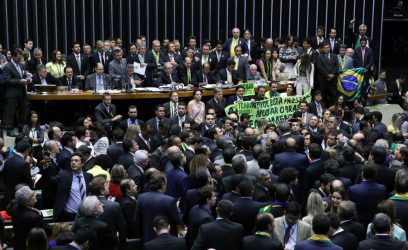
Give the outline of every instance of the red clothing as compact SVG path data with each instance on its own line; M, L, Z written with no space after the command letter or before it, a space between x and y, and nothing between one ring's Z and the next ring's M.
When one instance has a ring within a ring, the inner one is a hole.
M112 182L113 181L109 181L109 197L115 197L115 200L117 200L123 196L123 195L120 189L120 185Z

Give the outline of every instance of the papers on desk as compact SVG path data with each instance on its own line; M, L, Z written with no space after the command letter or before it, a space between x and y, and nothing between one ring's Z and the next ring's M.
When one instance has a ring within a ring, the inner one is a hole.
M52 217L53 215L53 209L46 209L44 210L40 210L44 218L45 217Z
M147 66L141 67L140 63L134 62L133 67L134 65L134 73L141 75L145 75L145 73Z
M154 87L140 87L133 89L138 92L162 92L162 90L158 88Z

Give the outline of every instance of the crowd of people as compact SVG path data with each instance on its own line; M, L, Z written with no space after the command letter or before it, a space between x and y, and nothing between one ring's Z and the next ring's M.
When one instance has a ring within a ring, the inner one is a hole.
M65 58L60 51L55 50L49 63L43 61L41 48L33 48L33 40L26 40L25 47L12 50L10 58L0 56L4 78L2 86L7 134L16 137L14 145L2 151L1 159L4 196L1 204L11 218L14 233L13 244L15 249L123 249L130 244L142 245L147 249L408 249L406 237L408 197L408 149L405 139L408 135L408 105L404 104L406 75L401 75L395 82L385 83L384 75L373 88L392 93L384 101L401 104L405 112L396 114L388 127L382 122L382 112L366 110L362 98L349 103L336 91L338 70L364 66L369 74L373 73L374 57L371 40L366 35L366 25L360 25L359 32L348 46L341 43L333 28L328 31L329 37L325 39L323 29L318 27L316 36L299 41L290 35L286 40L268 38L258 45L252 38L249 30L245 30L243 39L238 28L232 30L232 37L224 43L217 41L214 49L209 41L197 49L195 37L190 37L186 48L181 50L179 40L163 41L163 48L158 40L153 41L151 51L147 48L143 35L125 51L120 38L97 42L94 54L91 47L74 42L71 54ZM30 111L28 122L24 121L26 110L26 92L35 89L35 84L53 84L102 92L102 102L97 105L92 113L80 118L74 131L65 131L64 124L55 121L45 125L41 121L41 111ZM254 127L249 126L251 117L247 114L225 113L224 107L242 101L256 101L286 94L277 92L278 80L292 78L296 83L287 87L286 95L303 95L313 88L313 101L300 101L298 111L294 112L291 119L273 125L261 118ZM127 116L119 114L108 90L112 88L128 89L179 83L196 87L191 100L184 102L176 90L169 92L169 101L155 106L154 117L138 117L138 106L129 105ZM218 82L235 85L236 93L226 99L221 88L215 88L213 97L205 101L199 86ZM238 84L249 80L268 82L269 88L259 87L255 96L243 97L244 87ZM52 229L38 209L52 209L55 225ZM18 107L21 133L14 134L14 117ZM147 69L144 75L134 74L134 61Z

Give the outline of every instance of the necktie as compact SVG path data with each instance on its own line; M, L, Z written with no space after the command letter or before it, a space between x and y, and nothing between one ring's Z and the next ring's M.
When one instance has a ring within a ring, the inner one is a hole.
M105 64L104 59L104 53L100 53L101 60L100 58L100 60L103 65Z
M340 57L340 61L341 69L344 69L344 57Z
M289 226L289 224L285 231L284 238L284 244L285 246L288 242L290 238L292 226Z
M22 72L20 67L21 66L17 64L16 67L17 70L21 78L23 77Z
M71 79L68 79L68 86L71 86Z
M97 90L103 90L103 81L102 76L98 76L99 81L98 82Z
M187 69L187 82L190 83L191 81L191 73L190 69Z
M326 55L328 60L330 61L330 55L328 54Z
M169 55L170 61L171 62L175 61L174 60L174 58L172 54Z
M172 117L176 116L177 114L177 110L178 106L177 108L177 103L173 103L172 101L173 108L173 112Z
M318 103L316 104L317 108L318 116L321 117L322 115L322 108L320 103Z
M77 62L79 70L80 72L81 70L81 60L79 55L76 55Z
M207 79L206 74L203 74L203 82L206 83L207 83Z
M217 60L219 63L220 59L220 52L217 52Z
M238 39L232 39L230 50L230 57L234 57L235 55L235 48L238 44Z
M86 195L85 188L82 181L82 176L78 175L77 177L79 186L80 195L83 201L83 199L84 199Z
M362 57L362 67L364 67L364 61L365 57L364 59L365 55L365 49L363 48L361 49Z
M174 82L173 81L171 73L169 76L170 80L170 82Z

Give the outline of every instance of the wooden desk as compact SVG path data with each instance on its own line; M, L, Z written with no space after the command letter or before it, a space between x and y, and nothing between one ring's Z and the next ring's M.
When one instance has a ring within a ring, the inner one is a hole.
M27 99L31 101L35 101L48 100L53 101L76 100L101 100L103 94L95 94L90 91L82 91L77 93L51 94L27 94ZM120 100L143 99L165 99L169 98L169 92L138 92L136 93L112 93L111 95L113 100ZM187 91L179 91L179 97L183 98L188 97L193 98L193 93L192 89ZM228 89L223 89L223 94L227 96L235 94L235 88ZM213 96L214 92L212 89L210 90L203 89L203 96ZM286 90L286 84L278 84L278 90L282 91Z

